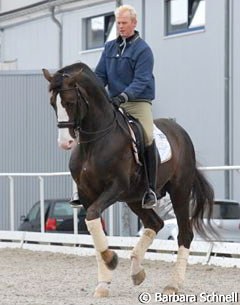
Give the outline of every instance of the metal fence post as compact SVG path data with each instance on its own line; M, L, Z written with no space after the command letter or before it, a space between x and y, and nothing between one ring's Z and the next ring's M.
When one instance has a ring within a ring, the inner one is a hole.
M14 231L14 217L15 213L14 209L15 211L14 204L14 180L12 176L8 176L10 183L10 230L13 231Z
M44 181L43 177L39 176L38 176L40 183L40 216L41 228L41 232L44 233L45 231L45 216L44 199Z

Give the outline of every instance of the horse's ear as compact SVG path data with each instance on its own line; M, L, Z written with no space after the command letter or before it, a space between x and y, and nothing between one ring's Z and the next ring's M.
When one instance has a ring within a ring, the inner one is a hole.
M53 77L52 76L48 70L46 69L42 69L44 77L45 77L45 79L49 81L50 82L51 82Z

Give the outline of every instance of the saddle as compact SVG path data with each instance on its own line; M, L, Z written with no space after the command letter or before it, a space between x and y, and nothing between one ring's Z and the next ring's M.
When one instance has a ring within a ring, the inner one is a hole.
M119 107L119 111L127 124L129 130L128 133L131 136L132 142L133 151L136 163L143 167L144 173L145 171L147 187L149 187L149 182L147 169L146 167L144 138L144 134L142 125L139 120L132 116L123 109ZM154 138L158 152L158 162L164 163L171 159L172 155L171 147L169 142L165 134L161 130L157 128L154 123ZM156 193L158 199L159 199L166 195L166 192L163 188L160 193Z
M122 115L126 121L129 129L129 132L132 138L132 143L134 155L137 164L141 165L142 166L144 162L144 153L145 149L144 140L144 134L142 125L139 121L139 120L132 116L124 110L121 108L119 108L119 111Z
M133 148L134 156L136 161L139 165L143 165L144 159L144 153L145 149L144 140L144 135L143 128L139 120L132 116L123 109L119 107L118 112L121 114L125 121L129 129L128 132L131 136L133 144ZM156 145L160 159L161 164L166 162L170 160L172 157L172 151L171 146L165 134L154 124L154 127L153 134Z

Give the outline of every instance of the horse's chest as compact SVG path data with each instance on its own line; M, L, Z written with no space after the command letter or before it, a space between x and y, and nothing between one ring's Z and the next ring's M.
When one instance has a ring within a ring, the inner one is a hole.
M88 161L84 161L82 165L80 179L81 177L81 182L87 181L91 180L93 183L94 180L91 179L96 179L97 174L99 171L99 169L96 163L94 162Z

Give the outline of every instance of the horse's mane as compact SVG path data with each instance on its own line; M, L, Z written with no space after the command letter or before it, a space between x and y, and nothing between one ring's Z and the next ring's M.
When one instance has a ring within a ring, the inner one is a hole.
M78 72L82 71L84 74L90 80L93 85L94 86L99 88L101 92L105 95L105 97L109 99L108 95L102 83L97 77L95 73L91 70L89 66L84 63L80 62L70 65L66 66L57 71L54 75L49 87L49 91L53 91L61 89L63 81L65 77L71 76Z

